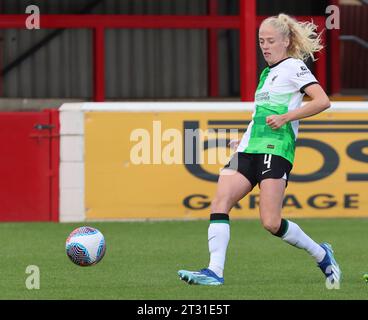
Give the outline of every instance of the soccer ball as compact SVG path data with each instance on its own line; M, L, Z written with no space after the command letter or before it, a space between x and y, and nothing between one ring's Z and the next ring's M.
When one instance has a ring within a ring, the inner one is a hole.
M82 226L72 231L66 240L66 251L67 255L71 260L74 263L80 266L89 266L97 264L104 256L106 248L105 240L103 234L98 230L94 228L86 226Z

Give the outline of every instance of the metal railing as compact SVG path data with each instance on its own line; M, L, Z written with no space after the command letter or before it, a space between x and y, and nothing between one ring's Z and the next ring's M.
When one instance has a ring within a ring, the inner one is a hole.
M368 42L361 38L357 36L353 35L341 35L339 38L340 40L345 41L350 41L358 44L363 47L363 48L368 49Z

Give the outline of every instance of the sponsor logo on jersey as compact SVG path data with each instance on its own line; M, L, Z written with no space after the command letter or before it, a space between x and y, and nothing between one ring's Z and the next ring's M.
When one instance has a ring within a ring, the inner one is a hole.
M297 77L300 77L306 74L312 73L308 70L306 71L302 71L304 72L297 73Z
M257 93L255 96L255 98L257 102L262 101L269 101L270 99L269 92L263 92L261 93Z

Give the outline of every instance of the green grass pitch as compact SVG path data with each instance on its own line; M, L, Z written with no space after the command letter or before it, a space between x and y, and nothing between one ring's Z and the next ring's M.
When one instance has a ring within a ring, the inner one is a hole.
M328 241L333 245L336 258L343 272L343 281L339 290L330 290L326 289L323 275L311 257L303 250L297 249L272 236L262 228L258 220L231 220L231 238L228 250L225 272L225 285L220 287L191 286L178 279L177 270L182 269L194 270L207 266L208 262L207 235L208 221L122 222L94 222L74 224L40 223L0 223L0 232L2 241L1 264L0 299L71 299L178 300L201 299L219 300L298 299L368 299L368 285L363 279L363 274L368 272L367 236L368 219L294 219L317 242ZM65 239L72 230L80 225L89 225L97 228L105 235L107 250L104 259L97 265L90 267L80 267L73 264L65 254ZM27 290L25 283L28 276L26 269L28 265L37 265L40 270L40 290Z

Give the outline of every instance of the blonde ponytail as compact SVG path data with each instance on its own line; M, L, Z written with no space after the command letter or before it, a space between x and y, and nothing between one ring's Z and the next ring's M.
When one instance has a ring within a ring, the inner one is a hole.
M295 19L285 14L279 14L278 16L270 17L264 20L262 24L266 23L271 25L279 31L283 35L289 39L290 43L287 49L288 56L305 61L310 57L315 61L314 53L319 51L323 49L323 46L321 42L321 33L316 33L317 27L313 22L299 22Z

